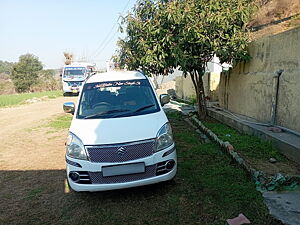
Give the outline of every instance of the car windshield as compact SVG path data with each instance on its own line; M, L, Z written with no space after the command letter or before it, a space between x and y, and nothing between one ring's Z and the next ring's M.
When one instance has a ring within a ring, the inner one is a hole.
M146 78L142 80L132 80L112 81L96 83L86 83L83 88L78 110L77 118L82 119L107 118L114 118L140 115L157 112L160 110L151 86Z
M84 75L86 71L84 67L66 67L64 70L64 75L67 76L73 76L80 75L80 76Z

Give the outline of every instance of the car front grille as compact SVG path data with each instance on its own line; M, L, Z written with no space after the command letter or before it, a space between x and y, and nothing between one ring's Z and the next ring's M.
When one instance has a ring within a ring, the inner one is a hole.
M117 176L103 177L102 172L89 172L90 179L92 184L104 184L123 183L130 182L140 180L149 178L157 176L156 175L156 165L157 164L145 167L145 172L143 173L133 174Z
M100 163L108 162L112 163L119 162L125 162L127 161L139 159L151 156L154 152L155 139L149 139L149 140L127 143L113 145L89 146L86 148L91 162L102 162Z
M141 173L133 174L122 175L110 176L104 177L102 173L102 172L79 171L77 171L80 177L79 181L75 183L82 184L109 184L124 183L136 181L150 178L163 175L169 172L174 168L175 164L174 160L167 160L169 161L160 162L160 163L148 166L145 167L145 172ZM167 168L167 163L171 161L173 161L174 163L172 168Z

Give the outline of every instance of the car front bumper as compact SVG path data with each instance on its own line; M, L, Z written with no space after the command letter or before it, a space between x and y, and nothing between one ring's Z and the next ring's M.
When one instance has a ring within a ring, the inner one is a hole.
M80 81L76 82L78 83L74 85L69 85L67 81L63 81L63 92L66 93L79 93L81 89L84 82Z
M64 85L63 90L63 92L66 93L79 93L80 91L80 87L75 87L67 86L65 87Z
M81 160L77 160L66 156L67 163L67 177L70 187L75 191L91 191L89 192L129 188L157 183L165 181L170 180L176 175L177 169L177 159L176 150L174 144L168 148L159 152L155 153L149 157L125 162L121 163L93 163L89 161ZM145 175L148 172L132 175L132 174L109 177L101 177L103 183L96 183L92 182L94 179L92 174L102 174L102 166L108 166L119 165L135 163L140 163L142 162L144 163L146 168L151 168L150 177ZM74 171L85 173L90 175L91 182L86 184L82 183L75 182L69 178L69 173ZM176 162L173 168L161 174L157 172L159 169L161 164L170 161ZM173 149L173 150L169 155L164 156L164 154ZM136 181L133 177L137 177ZM73 163L77 163L77 165ZM80 165L81 167L77 166Z

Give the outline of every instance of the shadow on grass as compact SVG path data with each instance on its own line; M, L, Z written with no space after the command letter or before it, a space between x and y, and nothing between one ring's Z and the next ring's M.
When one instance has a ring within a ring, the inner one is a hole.
M161 208L168 204L166 200L170 194L171 189L176 186L174 181L165 182L146 186L119 190L100 192L80 192L68 191L68 187L66 187L66 175L64 170L37 170L35 171L0 171L0 224L94 224L98 223L105 224L144 224L148 221L153 224L155 220L161 221L157 217Z

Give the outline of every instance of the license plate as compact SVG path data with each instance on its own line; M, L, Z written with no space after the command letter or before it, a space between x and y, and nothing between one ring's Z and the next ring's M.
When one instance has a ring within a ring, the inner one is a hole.
M113 166L102 167L102 171L103 177L111 176L126 175L131 174L144 173L145 171L145 164L143 163L135 163L133 164L129 164Z
M74 89L76 90L72 90L73 93L78 93L78 90Z

